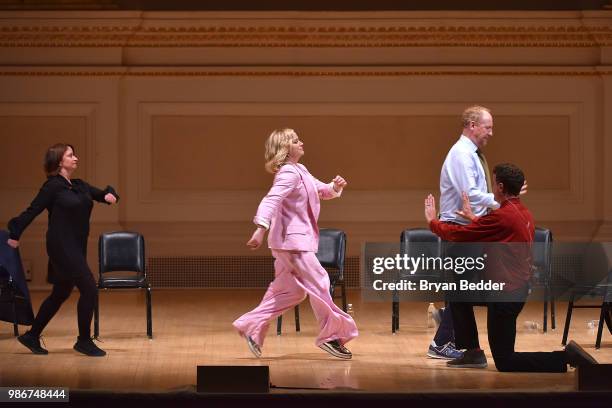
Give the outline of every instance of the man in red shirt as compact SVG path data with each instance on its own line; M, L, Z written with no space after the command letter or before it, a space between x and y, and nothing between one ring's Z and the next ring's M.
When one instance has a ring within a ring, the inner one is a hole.
M530 244L534 241L535 225L531 212L520 202L519 195L525 179L523 172L517 166L510 164L499 164L494 169L494 179L493 192L500 208L480 217L476 217L471 210L469 200L464 193L464 207L457 213L471 221L469 225L460 225L444 223L438 220L434 197L430 194L425 200L425 217L431 230L443 240L457 242L487 242L510 243L487 258L487 276L495 281L504 283L503 302L487 302L487 324L489 345L498 371L549 372L566 372L568 364L574 366L598 363L575 342L571 341L563 351L545 352L514 352L516 332L516 319L523 307L529 291L529 282L531 275L531 253ZM453 302L451 307L457 348L466 350L462 357L447 362L447 366L458 368L484 368L488 366L484 351L480 348L476 323L473 309L474 303L467 302Z

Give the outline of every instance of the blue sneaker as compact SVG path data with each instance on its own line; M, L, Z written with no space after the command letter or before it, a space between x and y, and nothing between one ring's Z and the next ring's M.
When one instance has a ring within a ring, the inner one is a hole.
M442 346L434 346L430 344L427 354L428 358L452 360L458 359L463 357L463 352L456 349L454 343L450 342Z

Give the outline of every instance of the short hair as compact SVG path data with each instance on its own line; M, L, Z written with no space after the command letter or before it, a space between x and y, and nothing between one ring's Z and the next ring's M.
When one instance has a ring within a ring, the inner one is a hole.
M58 174L60 169L60 164L67 149L70 148L74 151L76 151L72 145L64 143L57 143L48 148L44 158L44 170L47 176L53 176Z
M495 183L503 183L504 188L504 192L515 196L519 195L525 180L524 172L516 165L508 163L503 163L495 166L493 172L495 175Z
M474 122L478 123L482 118L483 112L491 113L490 109L483 106L478 105L474 105L467 108L463 111L462 116L462 124L464 129L471 123L469 122Z
M265 142L265 167L267 171L274 174L287 162L291 143L294 138L298 138L296 133L293 129L286 128L278 130L274 130Z

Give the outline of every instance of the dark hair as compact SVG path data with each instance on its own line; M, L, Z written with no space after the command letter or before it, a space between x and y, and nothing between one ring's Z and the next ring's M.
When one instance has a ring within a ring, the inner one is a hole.
M64 155L68 148L70 148L74 151L75 150L73 146L69 144L62 143L58 143L48 148L44 158L44 170L47 176L53 176L58 174L60 169L60 164Z
M495 166L493 171L495 175L496 183L503 183L504 188L503 192L514 196L519 195L521 189L525 181L525 177L523 172L520 168L513 164L507 163L503 163Z

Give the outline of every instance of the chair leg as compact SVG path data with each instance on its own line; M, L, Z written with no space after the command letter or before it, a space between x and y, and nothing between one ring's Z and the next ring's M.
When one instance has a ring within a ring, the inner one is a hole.
M96 291L96 296L94 308L94 338L97 339L99 338L99 290Z
M392 302L391 320L392 328L392 332L394 335L395 331L395 302Z
M149 339L153 339L152 326L152 317L151 292L151 288L147 286L146 291L146 296L147 318L147 335Z
M294 309L295 319L295 328L296 332L300 332L300 324L299 309L299 305L296 305Z
M17 314L16 303L14 299L13 300L12 305L14 319L13 324L14 337L18 337L19 335L18 321Z
M342 300L342 308L345 313L347 312L347 302L346 289L346 285L344 280L343 279L340 283Z
M601 340L603 331L603 327L605 314L605 302L603 302L601 307L600 316L598 326L597 336L596 339L595 348L598 349L601 347Z
M397 333L395 332L399 330L399 302L395 301L393 302L392 303L392 334Z
M573 308L573 295L570 301L569 300L568 307L566 317L566 318L562 340L562 345L566 345L567 343L568 334L570 326L570 324Z
M609 331L611 335L612 333L612 302L605 302L604 305L605 312L604 316L604 320Z
M548 300L545 299L543 303L543 332L545 333L547 332L548 314Z
M556 329L555 312L555 305L554 298L551 294L550 302L551 320L550 318L551 325L551 329L554 330Z
M279 315L277 319L277 335L279 336L281 335L282 327L282 315Z

